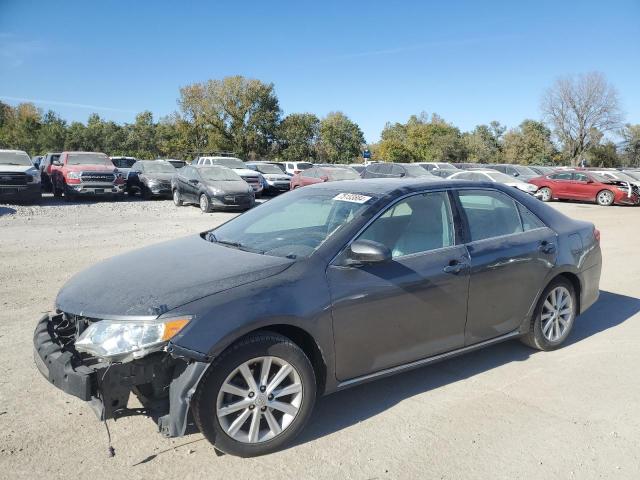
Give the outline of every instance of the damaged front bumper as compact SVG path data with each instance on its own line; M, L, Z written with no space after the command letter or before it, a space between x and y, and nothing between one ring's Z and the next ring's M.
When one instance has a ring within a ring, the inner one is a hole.
M39 320L34 333L34 360L39 371L51 383L63 391L89 403L99 419L103 420L138 414L148 415L156 421L160 432L167 437L184 436L188 423L190 400L209 363L177 359L164 352L157 352L136 360L124 363L109 363L77 352L73 346L75 328L63 314L51 315L47 314ZM127 408L129 396L133 392L137 395L143 406L143 410Z

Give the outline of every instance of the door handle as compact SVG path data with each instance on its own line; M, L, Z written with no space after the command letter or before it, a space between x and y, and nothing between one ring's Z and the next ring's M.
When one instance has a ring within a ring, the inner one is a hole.
M545 240L545 241L541 242L539 249L542 253L549 254L555 253L556 249L556 245L552 243Z
M451 260L448 265L443 268L444 273L456 274L460 273L467 265L463 262L461 262L457 260Z

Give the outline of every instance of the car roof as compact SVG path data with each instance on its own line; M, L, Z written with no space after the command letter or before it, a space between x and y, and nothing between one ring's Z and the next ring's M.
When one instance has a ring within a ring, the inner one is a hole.
M25 153L26 155L26 152L21 150L11 149L0 149L0 152L20 153Z

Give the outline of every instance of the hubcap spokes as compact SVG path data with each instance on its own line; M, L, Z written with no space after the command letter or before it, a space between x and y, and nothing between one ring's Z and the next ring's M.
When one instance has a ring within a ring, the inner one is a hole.
M249 360L238 367L229 375L222 385L217 398L216 412L220 425L227 434L235 440L245 443L257 443L272 439L288 428L297 415L303 399L303 390L300 376L293 366L278 357L265 356Z
M573 301L570 292L564 287L560 286L552 290L548 295L544 302L541 314L541 324L543 336L548 340L554 342L558 341L565 335L573 320Z

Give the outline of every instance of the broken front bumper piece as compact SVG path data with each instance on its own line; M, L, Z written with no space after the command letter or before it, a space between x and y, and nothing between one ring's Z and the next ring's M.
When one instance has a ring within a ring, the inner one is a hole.
M34 360L39 371L51 383L63 391L89 403L100 420L122 417L140 413L148 415L156 421L162 434L169 437L183 436L187 428L190 400L199 381L209 364L195 361L188 362L174 358L163 352L154 353L140 359L124 363L109 363L77 352L73 346L75 328L62 314L54 315L47 314L39 320L34 333ZM135 392L144 407L143 411L127 408L130 392Z

